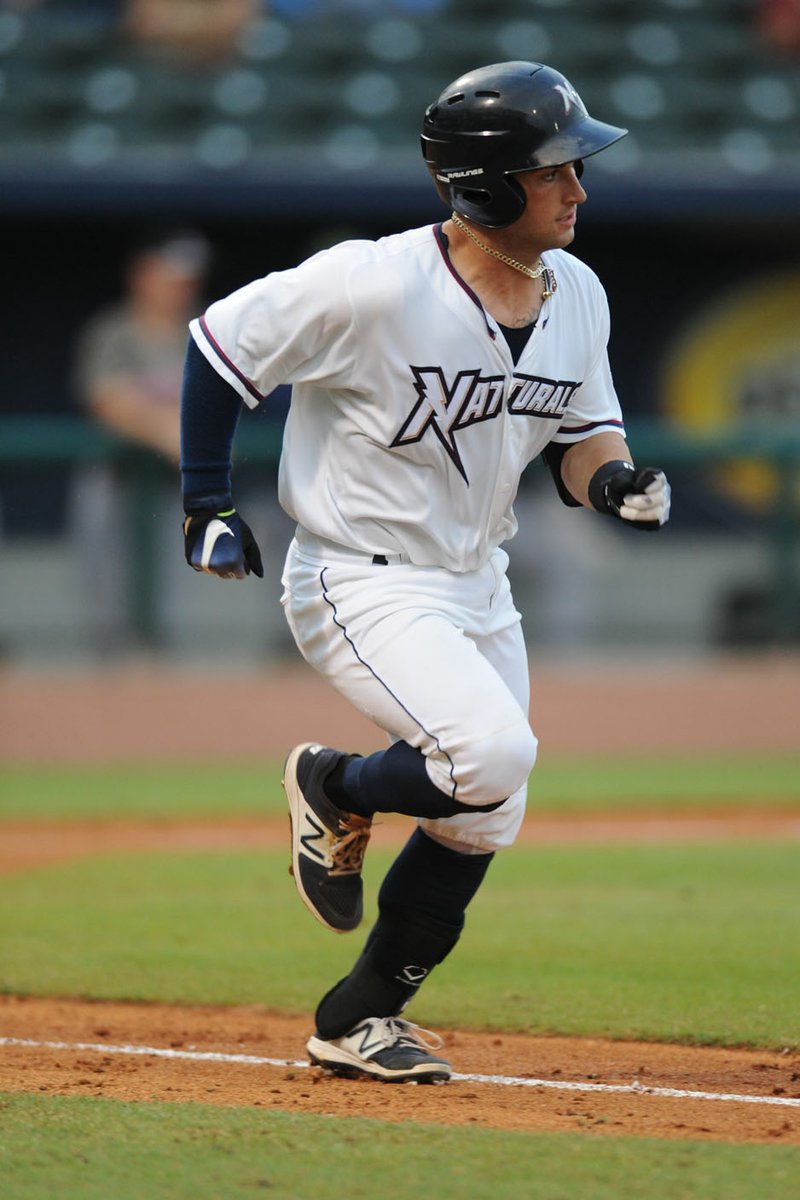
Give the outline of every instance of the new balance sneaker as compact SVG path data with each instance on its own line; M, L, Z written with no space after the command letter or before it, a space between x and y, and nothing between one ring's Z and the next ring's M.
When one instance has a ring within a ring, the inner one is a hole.
M434 1055L429 1051L442 1048L443 1042L438 1035L397 1017L367 1018L343 1037L326 1041L315 1035L308 1040L307 1049L312 1062L339 1075L352 1076L364 1075L386 1082L405 1082L414 1081L422 1083L444 1082L450 1078L452 1069L448 1062Z
M286 761L283 782L288 799L292 834L292 871L298 891L303 901L316 918L327 927L337 932L352 931L360 923L363 913L362 865L371 830L371 819L341 810L328 799L323 790L323 782L343 756L341 752L315 743L305 743L293 748Z

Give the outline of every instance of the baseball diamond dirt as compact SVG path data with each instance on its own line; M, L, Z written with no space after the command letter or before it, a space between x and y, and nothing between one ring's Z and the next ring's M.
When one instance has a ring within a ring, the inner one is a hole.
M210 1008L0 996L0 1090L210 1104L530 1130L564 1130L677 1138L800 1144L800 1053L444 1030L446 1049L457 1073L446 1087L394 1086L388 1099L385 1084L335 1079L308 1065L303 1056L310 1018L253 1007ZM194 672L174 673L144 664L63 678L10 671L0 674L0 760L6 763L180 761L202 745L210 758L277 759L298 737L317 736L366 749L383 743L375 731L306 671L283 669L212 682L226 688L228 720L221 732L204 701L203 677ZM534 669L534 721L544 747L555 753L631 753L632 730L637 751L797 751L800 675L796 658L775 658L697 666L624 667L613 707L608 705L605 669ZM285 822L236 821L83 823L48 827L17 822L4 825L0 871L23 871L75 856L121 850L236 848L282 844ZM527 821L521 837L540 841L645 841L667 837L694 840L763 836L800 839L800 816L738 809L733 813L643 816L620 813ZM376 831L376 840L392 844L402 833L391 819ZM645 708L659 716L641 731L638 717Z
M269 666L243 674L165 669L157 663L137 659L133 664L65 674L10 670L0 671L0 762L71 762L172 761L197 758L199 746L210 761L282 760L288 749L300 739L312 738L365 751L385 746L385 736L305 666ZM778 653L705 662L633 660L613 663L532 665L531 717L543 754L583 755L757 751L795 751L800 749L797 714L800 709L800 655ZM219 695L224 695L226 720L219 721ZM613 676L613 697L609 696L609 671ZM212 690L217 704L207 703Z
M375 1118L520 1130L575 1131L723 1141L800 1143L800 1055L768 1052L445 1030L445 1046L457 1074L446 1086L394 1085L334 1078L310 1066L302 1058L309 1018L254 1008L215 1009L1 997L0 1090L146 1101L188 1102Z

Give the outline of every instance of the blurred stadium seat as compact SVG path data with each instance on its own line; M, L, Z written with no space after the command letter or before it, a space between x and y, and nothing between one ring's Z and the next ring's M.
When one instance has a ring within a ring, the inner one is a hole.
M632 130L629 151L605 158L600 168L618 171L675 156L750 173L768 166L800 164L797 117L800 106L800 62L767 46L758 33L753 0L604 0L604 4L573 0L452 0L439 14L417 14L378 5L370 12L317 7L311 16L279 18L266 9L241 35L235 60L222 64L166 62L127 42L102 6L63 3L0 12L0 170L38 158L93 167L104 162L153 161L206 165L269 164L277 155L320 152L345 166L415 158L420 108L454 77L476 64L515 58L550 61L575 81L591 108Z

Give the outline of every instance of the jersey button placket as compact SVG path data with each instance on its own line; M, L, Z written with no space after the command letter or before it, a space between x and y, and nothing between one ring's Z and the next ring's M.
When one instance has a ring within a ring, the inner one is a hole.
M506 377L502 409L500 418L502 423L502 434L499 461L499 468L495 483L490 510L490 529L494 529L500 516L504 512L507 505L506 497L510 494L510 485L507 481L510 464L508 460L508 441L511 430L512 419L508 407L510 392L514 377L506 371Z

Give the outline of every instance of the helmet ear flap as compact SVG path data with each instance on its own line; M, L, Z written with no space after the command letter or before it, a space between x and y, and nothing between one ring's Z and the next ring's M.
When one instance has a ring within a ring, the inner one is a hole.
M451 207L461 215L474 222L489 228L501 228L511 225L522 216L527 202L527 198L523 188L513 176L502 174L491 179L491 188L481 189L451 186Z
M522 216L527 204L527 196L522 186L514 175L508 174L503 176L503 185L514 197L516 211L514 217L506 224L511 224Z
M467 188L451 185L450 194L451 208L472 220L482 224L486 212L491 205L493 197L491 192L487 189Z

